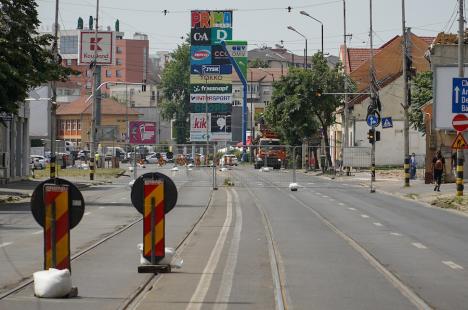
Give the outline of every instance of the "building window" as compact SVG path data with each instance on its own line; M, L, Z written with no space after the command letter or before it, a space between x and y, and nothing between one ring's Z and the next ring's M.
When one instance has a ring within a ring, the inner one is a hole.
M110 70L106 70L106 77L112 77L112 71Z
M122 48L120 47L116 47L116 52L117 54L121 54L122 52Z
M86 85L86 89L91 89L91 82L87 82Z
M86 70L86 76L89 77L87 78L92 77L92 70Z
M71 120L66 120L66 131L71 131Z
M66 64L67 66L71 66L73 63L72 59L66 59Z
M116 64L118 65L122 65L122 59L118 58L116 60Z
M116 70L116 77L122 77L122 71L120 70Z
M59 40L60 44L60 54L78 54L78 36L76 35L74 36L61 36Z
M270 104L270 101L264 101L264 105L267 106Z
M77 120L77 130L80 131L81 131L81 120Z
M76 131L77 129L77 120L72 120L72 131Z

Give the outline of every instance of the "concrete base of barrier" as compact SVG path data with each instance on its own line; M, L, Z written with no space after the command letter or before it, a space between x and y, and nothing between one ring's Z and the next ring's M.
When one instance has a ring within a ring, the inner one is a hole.
M155 273L153 274L160 273L169 273L171 272L171 268L170 265L142 265L138 266L138 273Z

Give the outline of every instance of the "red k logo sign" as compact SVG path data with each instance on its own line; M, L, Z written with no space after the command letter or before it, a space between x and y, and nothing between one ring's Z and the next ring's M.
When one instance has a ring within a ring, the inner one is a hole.
M90 50L95 50L100 51L102 50L100 46L97 44L103 39L98 37L96 42L96 38L91 38L90 41Z

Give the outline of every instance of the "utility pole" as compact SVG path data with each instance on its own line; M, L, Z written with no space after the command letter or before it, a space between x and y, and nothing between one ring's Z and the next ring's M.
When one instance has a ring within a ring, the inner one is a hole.
M207 166L209 162L209 127L207 126L211 125L208 120L208 85L207 78L205 75L205 111L206 131L206 150L205 161ZM214 162L214 157L213 160Z
M408 42L407 31L405 23L405 0L402 0L402 47L403 51L402 52L403 64L402 68L403 72L403 81L404 85L403 90L403 96L404 100L403 104L404 112L404 126L403 130L404 142L404 186L409 188L410 184L410 169L409 146L409 117L408 113L409 105L409 99L408 70Z
M346 93L344 96L344 117L343 126L342 141L341 156L340 160L343 160L344 156L345 148L349 147L348 138L349 111L348 102L348 96ZM343 43L344 55L344 70L346 75L347 60L348 62L347 43L346 20L346 0L343 0L343 21L344 39ZM344 90L347 94L347 78L345 75L344 82ZM349 168L347 166L347 175L350 176Z
M51 151L50 168L50 178L55 179L56 177L56 124L57 94L57 82L52 80L51 84L52 92L52 96L50 104L51 111L50 130L50 147ZM59 0L56 0L55 15L54 28L53 51L54 61L59 61L58 52L58 24L59 4Z
M96 143L97 139L96 134L96 128L100 122L100 97L100 91L98 88L100 84L100 77L101 73L100 66L97 65L97 53L98 31L98 24L99 4L99 0L97 0L96 8L95 27L95 38L94 59L94 75L93 98L92 113L91 128L91 132L90 139L91 137L90 150L90 180L94 180L94 173L97 162L95 162Z
M458 37L459 35L458 42L458 73L460 78L464 78L464 22L465 24L464 15L464 0L459 0L459 30ZM457 167L456 190L456 196L463 196L464 184L464 173L463 168L464 158L464 154L462 149L457 149Z
M377 94L374 88L375 70L374 60L373 37L373 21L372 14L373 16L372 7L372 0L369 1L370 5L370 71L370 105L374 105L374 101ZM375 152L376 132L375 127L376 126L372 125L372 130L374 139L371 144L371 185L370 191L375 192L373 185L375 181Z

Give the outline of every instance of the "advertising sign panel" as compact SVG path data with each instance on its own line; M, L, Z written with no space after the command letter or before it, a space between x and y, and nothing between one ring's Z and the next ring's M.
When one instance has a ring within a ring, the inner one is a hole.
M79 65L83 64L88 65L94 61L96 52L96 61L98 65L115 65L115 49L114 45L115 39L115 33L111 31L99 31L97 35L97 41L95 32L87 31L80 31L79 49L80 53L79 60Z
M232 74L232 65L192 65L191 68L191 74L205 75L214 74L222 75L226 74L228 75Z
M191 75L190 78L190 83L193 84L223 84L227 83L231 84L232 82L232 76L230 75Z
M191 84L190 87L191 93L196 94L201 93L206 94L204 93L211 94L232 94L232 85L230 84L207 84L209 85L201 84Z
M207 121L205 113L191 113L190 116L190 123L191 127L190 131L193 132L205 132L205 134L207 130L206 126L208 125L209 127L210 123L210 114L208 114L208 121ZM208 131L210 131L210 128L208 128Z
M232 29L230 28L211 28L211 44L219 44L223 41L230 40L232 40Z
M191 28L232 28L232 11L208 11L191 11Z
M232 94L207 94L209 95L201 94L191 94L190 97L190 102L193 103L231 103L232 101Z
M247 41L226 41L226 48L231 56L238 65L245 78L247 74L248 64L248 60Z
M191 63L194 65L198 65L211 64L212 58L211 46L191 46Z
M208 108L208 113L231 113L232 109L232 104L230 103L212 103L208 104L204 103L193 103L189 106L191 107L191 112L196 113L204 113Z
M212 64L221 65L226 64L230 64L230 60L227 53L226 52L221 45L213 45L212 48Z
M156 144L156 122L138 121L131 121L129 124L130 144Z
M211 115L211 131L212 133L217 132L231 132L231 117L229 114L225 113L214 113L212 114Z
M205 29L195 28L191 30L191 45L210 45L211 43L211 29Z

